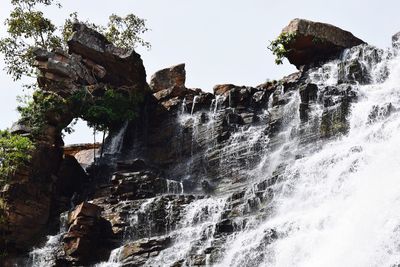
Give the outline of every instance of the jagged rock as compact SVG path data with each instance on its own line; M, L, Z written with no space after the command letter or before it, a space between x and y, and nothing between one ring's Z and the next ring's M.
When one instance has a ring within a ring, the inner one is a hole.
M282 31L283 34L294 34L294 39L284 48L288 51L286 55L290 63L294 64L299 69L301 66L328 60L345 49L365 43L365 42L355 36L349 32L329 24L300 19L293 19Z
M74 210L68 214L68 223L71 224L79 217L89 217L97 219L99 218L102 210L99 206L86 202L82 202L80 205L76 206Z
M138 240L134 242L128 244L123 247L121 251L120 257L121 263L122 261L123 266L141 266L150 258L158 255L159 252L167 248L171 243L171 238L167 236L164 237L148 238Z
M69 214L68 219L69 231L63 236L63 245L66 256L66 260L74 264L87 265L94 262L97 262L108 259L110 249L109 240L113 235L113 234L110 222L101 217L100 218L101 207L87 202L84 202L79 205Z
M232 84L222 84L218 85L215 85L213 89L214 95L224 95L232 89L239 86L237 86Z
M158 71L152 75L150 83L150 87L154 93L156 93L162 90L167 89L171 87L179 87L184 88L185 86L186 75L185 68L185 64L180 64L178 65L172 66L172 67L161 70Z
M300 111L300 119L304 121L308 120L308 116L309 102L311 101L315 101L317 98L318 86L314 84L310 83L309 83L299 88L300 98L301 98Z
M110 84L117 87L122 86L132 86L135 90L139 90L141 92L147 90L146 75L144 66L139 54L138 54L133 50L129 51L116 47L111 43L102 35L83 24L75 23L73 26L73 34L68 42L69 52L75 54L79 55L88 62L94 62L88 66L95 64L99 65L98 69L102 69L100 77L98 77L98 81Z
M144 172L119 172L114 175L112 179L113 186L111 192L112 195L121 199L127 199L132 200L137 199L148 198L153 197L159 194L167 192L167 183L166 179L161 178L157 176L157 175L150 171L146 171Z

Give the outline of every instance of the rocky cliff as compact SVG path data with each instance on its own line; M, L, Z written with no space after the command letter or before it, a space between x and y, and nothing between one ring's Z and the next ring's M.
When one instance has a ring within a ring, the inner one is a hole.
M108 86L127 92L140 92L145 96L136 119L113 128L103 147L104 155L84 171L72 155L71 149L64 149L59 129L67 126L73 118L66 107L63 114L48 122L48 131L35 152L32 162L27 169L19 170L11 183L2 189L2 197L5 201L7 223L2 228L2 245L10 254L4 261L4 266L90 266L97 263L103 266L199 266L219 264L226 255L226 245L234 234L264 221L270 216L278 182L284 179L286 168L332 138L346 134L349 129L350 105L359 98L358 85L371 82L370 65L383 60L383 51L367 45L350 33L331 25L296 19L282 31L293 33L286 57L301 70L278 81L269 81L254 87L229 84L216 85L212 93L185 87L185 65L181 64L158 71L147 85L145 69L139 55L133 51L125 51L108 42L105 37L81 24L74 25L74 34L68 43L69 51L36 51L37 65L42 74L38 81L42 89L66 97L83 87L94 97L101 96ZM258 252L241 266L256 264L265 257L265 247L279 237L279 229L269 229L262 235L263 242L253 250ZM333 72L338 82L328 83ZM391 108L383 106L376 109L391 112ZM363 55L352 58L349 53ZM324 64L331 59L337 60L330 64Z

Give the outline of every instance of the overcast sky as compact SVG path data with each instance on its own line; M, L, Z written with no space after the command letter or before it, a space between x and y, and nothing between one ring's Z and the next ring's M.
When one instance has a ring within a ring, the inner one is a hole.
M330 23L347 30L368 43L384 48L390 45L391 36L400 30L400 20L398 14L400 10L400 0L367 1L363 0L337 0L333 1L313 0L287 0L283 1L255 0L110 0L85 1L79 0L59 0L64 5L62 10L53 9L45 11L47 15L59 24L73 11L78 11L80 18L84 18L100 24L105 24L109 14L114 13L122 15L133 13L147 20L147 26L152 30L142 37L153 45L151 50L137 49L143 59L148 79L157 70L180 63L186 63L187 87L196 87L210 92L215 84L224 83L232 83L240 85L257 85L268 79L278 79L296 70L286 62L280 66L274 65L274 59L267 47L269 41L274 39L292 18L301 18ZM0 129L8 128L17 118L15 96L22 93L20 84L12 81L4 71L0 71L0 112L1 116ZM74 134L66 139L66 143L89 142L93 139L88 131L79 126ZM0 22L4 21L10 10L9 0L0 0ZM1 24L0 35L4 35L6 28ZM2 60L0 67L5 67Z

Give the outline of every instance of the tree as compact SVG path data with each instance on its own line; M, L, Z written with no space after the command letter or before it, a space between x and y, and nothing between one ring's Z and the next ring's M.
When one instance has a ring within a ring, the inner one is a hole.
M37 76L33 52L35 48L41 48L47 50L66 49L68 40L72 33L72 26L75 21L79 21L77 12L72 13L62 26L57 26L49 19L45 17L40 8L55 5L61 9L61 4L53 0L10 0L14 7L5 23L8 35L0 39L0 52L5 58L5 70L15 80L19 80L24 76L35 78ZM140 35L148 31L144 20L132 14L122 17L112 13L106 26L97 25L85 20L85 24L101 33L111 42L117 46L129 50L141 45L150 49L150 44L142 39ZM82 114L74 114L78 117L87 119L88 125L95 128L95 130L107 128L114 123L123 119L133 118L132 107L134 99L128 98L127 106L131 108L126 111L114 110L119 105L110 106L117 100L127 100L125 96L116 91L111 91L105 95L105 100L98 100L94 106L83 109ZM40 133L41 128L45 123L46 112L59 106L63 99L54 95L42 92L35 83L25 86L36 90L32 98L22 106L18 108L23 121L37 133ZM67 105L71 99L64 99L68 102L62 105ZM124 115L120 118L115 117L119 115ZM72 129L66 128L67 132Z
M12 76L14 80L20 80L23 76L36 77L36 70L34 64L33 49L37 47L49 50L66 47L66 41L72 32L72 23L79 18L76 12L72 13L65 21L64 25L56 26L50 19L46 18L40 9L48 6L55 5L61 9L61 4L53 0L11 0L11 3L14 7L10 14L9 18L4 23L7 28L8 36L4 37L0 39L0 53L3 54L5 62L5 69L8 74ZM140 35L148 31L144 20L131 13L124 17L113 14L109 18L107 26L98 25L85 21L88 26L93 28L106 36L109 41L122 48L131 49L140 45L149 48L150 44L142 39Z

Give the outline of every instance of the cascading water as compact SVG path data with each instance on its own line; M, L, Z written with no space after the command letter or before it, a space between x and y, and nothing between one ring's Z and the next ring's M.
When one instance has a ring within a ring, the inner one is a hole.
M67 230L67 224L68 212L60 214L60 227L59 232L55 235L47 237L47 240L43 247L36 248L29 253L29 258L27 266L36 267L49 267L54 266L56 259L56 255L60 247L61 241L63 236Z
M290 163L282 175L283 179L274 186L273 210L266 220L258 222L231 236L227 244L220 266L394 266L400 262L400 222L398 218L400 199L400 157L398 151L400 147L400 115L395 111L400 105L400 57L388 61L384 60L378 64L369 64L370 56L361 59L365 64L374 83L370 85L358 85L360 96L358 102L353 104L349 121L349 133L322 145L320 149ZM337 78L322 68L330 70L337 62L333 62L312 73L311 77L319 77L319 85L337 84ZM354 49L344 54L344 58L359 55L360 50ZM385 73L382 68L387 68L390 72L389 77L383 82ZM366 47L357 48L365 51Z

